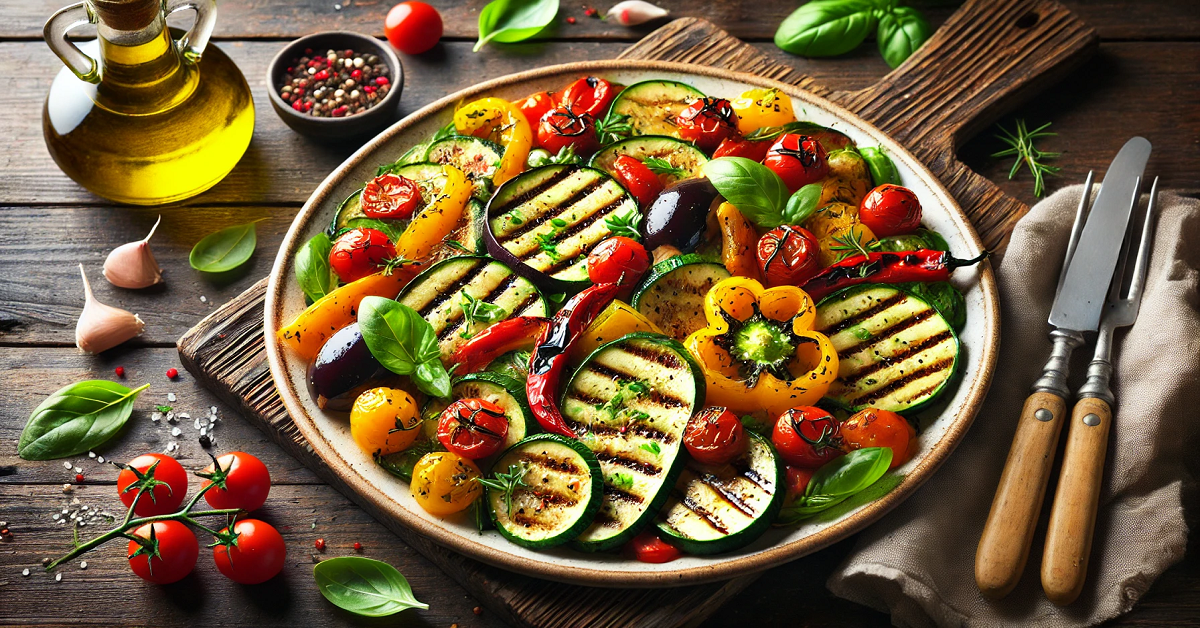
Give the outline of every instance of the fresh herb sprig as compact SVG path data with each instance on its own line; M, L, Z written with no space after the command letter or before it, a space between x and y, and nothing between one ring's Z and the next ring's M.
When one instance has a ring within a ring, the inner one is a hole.
M595 126L599 141L603 145L613 143L620 140L629 138L633 132L633 128L629 121L630 115L610 112L604 119L597 122Z
M466 325L460 336L467 339L471 337L471 324L476 322L485 323L492 323L502 320L507 317L509 313L505 308L474 297L464 290L460 293L462 298L460 305L462 309Z
M622 236L634 239L640 239L641 235L638 229L643 217L640 212L635 209L624 215L613 215L606 218L605 221L606 226L611 233L616 236Z
M492 479L480 479L479 482L484 486L502 492L505 500L506 512L511 514L513 494L518 488L529 486L523 480L529 469L523 465L513 464L508 467L508 473L495 472Z
M839 254L834 263L840 262L850 257L857 255L861 255L864 257L869 257L869 252L860 239L862 235L861 231L852 226L843 234L832 238L836 244L830 247L832 251L837 251Z
M782 509L774 525L791 525L812 517L841 503L872 486L888 471L893 457L892 449L885 447L872 447L852 451L821 466L813 475L804 493Z
M679 178L683 178L687 177L689 173L686 169L675 166L665 159L657 157L649 157L642 160L642 163L648 167L655 175L669 175Z
M1039 198L1045 193L1045 175L1057 176L1061 168L1047 165L1046 160L1057 158L1061 153L1040 150L1035 145L1035 141L1042 138L1056 136L1057 134L1045 130L1052 124L1048 122L1030 131L1024 119L1015 119L1015 132L1011 132L998 124L1000 132L995 136L1006 144L1009 148L993 153L991 157L1004 157L1015 156L1016 159L1009 173L1008 179L1013 179L1023 166L1027 166L1034 177L1034 195Z

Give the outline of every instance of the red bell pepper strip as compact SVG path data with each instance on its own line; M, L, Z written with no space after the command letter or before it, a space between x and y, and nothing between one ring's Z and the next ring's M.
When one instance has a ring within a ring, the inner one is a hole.
M620 284L607 283L590 286L567 301L538 338L531 357L527 386L528 403L536 419L546 431L573 438L578 435L567 425L558 405L558 396L562 375L567 363L571 346L604 308L614 299L621 288Z
M549 324L549 319L542 317L525 316L507 319L489 327L458 347L453 354L451 362L457 365L455 369L455 376L465 375L481 369L500 356L508 352L534 346L537 339L542 335Z
M801 287L813 299L817 301L830 294L847 287L864 283L894 283L946 281L954 268L976 264L988 257L989 252L985 251L977 257L966 260L955 258L945 251L921 249L916 251L893 252L871 252L868 256L854 255L822 270Z

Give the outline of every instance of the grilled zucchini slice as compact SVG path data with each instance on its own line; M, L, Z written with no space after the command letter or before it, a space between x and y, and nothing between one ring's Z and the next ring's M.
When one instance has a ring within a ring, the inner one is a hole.
M471 180L474 187L474 197L483 200L489 198L493 189L492 182L494 174L500 163L504 149L500 145L488 140L471 136L452 136L431 143L425 155L425 161L454 166L461 171Z
M650 524L670 492L683 465L682 438L687 421L703 403L706 383L702 372L682 345L660 334L635 332L598 348L571 378L561 405L564 418L585 445L595 453L604 474L604 499L595 520L572 544L583 551L603 551L620 546Z
M828 336L839 355L839 373L825 398L840 406L855 411L865 408L884 409L902 413L915 411L932 401L945 390L955 374L958 366L959 342L952 327L936 308L911 293L884 284L866 284L845 289L827 297L818 304L815 328Z
M521 546L537 549L553 547L568 542L589 526L601 505L603 494L601 469L595 455L580 442L552 434L538 434L521 441L502 454L493 467L493 473L521 472L521 481L511 493L511 511L505 491L488 486L486 495L493 522L503 537Z
M785 491L785 468L772 445L761 436L747 429L748 442L746 452L726 465L705 465L693 460L689 460L658 520L657 527L661 538L689 554L706 555L736 550L754 541L770 526L781 508Z
M452 386L450 400L432 399L428 402L422 412L422 417L427 421L426 425L435 424L444 409L452 402L462 399L475 398L482 399L496 404L503 410L508 421L508 429L503 447L507 448L524 439L536 424L526 399L525 384L503 374L484 371L463 376L455 380Z
M696 254L687 254L666 259L654 265L647 278L635 291L632 301L634 307L668 336L682 342L693 332L706 326L703 304L708 291L717 283L732 276L724 265Z
M613 164L619 156L627 155L643 161L649 158L663 159L672 166L682 170L684 175L660 174L659 179L665 187L687 178L698 178L703 176L701 168L708 160L707 156L693 144L668 136L641 136L620 141L603 148L592 157L589 166L611 173Z
M627 115L634 135L663 135L679 138L678 130L674 122L679 113L697 99L704 97L703 93L691 86L676 81L653 80L637 83L626 88L617 96L610 107L609 117L616 115Z

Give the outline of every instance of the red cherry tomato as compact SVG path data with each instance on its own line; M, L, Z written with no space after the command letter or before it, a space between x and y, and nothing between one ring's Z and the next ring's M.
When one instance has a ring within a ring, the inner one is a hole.
M215 487L205 493L204 498L214 508L219 509L238 508L248 512L258 509L266 500L271 487L270 476L266 466L256 456L243 452L233 452L216 458L226 476L224 488ZM211 475L215 470L212 464L202 470L205 475ZM203 483L202 488L211 484L212 480L207 480Z
M553 154L568 146L572 146L575 153L581 156L592 155L599 147L599 142L595 127L595 117L590 114L573 109L567 106L559 106L552 109L542 117L538 125L537 132L538 145Z
M559 99L560 104L571 107L575 111L586 113L597 119L602 118L606 113L611 102L616 94L616 90L612 84L603 79L589 76L575 81L562 92Z
M502 408L491 402L476 398L466 398L453 402L442 412L437 429L438 440L451 452L473 460L485 458L499 452L503 446L508 430L508 421Z
M704 151L711 151L732 135L736 135L738 126L738 118L728 100L711 97L704 97L697 100L681 111L674 120L681 139L691 142Z
M922 210L920 202L914 192L907 188L891 184L884 184L873 189L861 201L859 209L859 218L874 234L881 237L905 234L915 231L920 225Z
M817 140L808 136L795 134L783 134L772 144L763 162L769 168L782 178L789 190L793 192L804 186L818 181L828 174L828 164L826 151Z
M841 425L841 434L847 451L869 447L890 447L893 452L893 458L889 468L895 468L908 461L915 453L917 442L916 430L907 420L895 412L868 408L853 415Z
M392 46L407 54L419 54L430 50L439 40L443 33L443 22L437 10L428 4L417 1L407 1L396 5L389 11L385 19L385 34Z
M746 447L745 429L737 415L723 407L709 407L703 409L689 420L685 428L683 442L688 452L694 459L703 464L719 465L726 464L744 452Z
M130 566L134 573L143 579L158 584L169 584L183 579L193 570L199 554L199 547L197 539L188 526L178 521L168 520L143 525L135 530L133 535L149 540L150 546L143 546L140 541L129 540L127 551Z
M369 228L356 228L345 232L334 242L330 255L330 264L342 282L349 283L376 272L386 261L395 257L396 253L394 246L385 234L377 230Z
M592 249L587 258L587 266L589 278L593 283L617 283L623 285L631 285L637 283L649 268L651 263L650 256L642 244L630 238L622 236L615 236L606 239Z
M243 584L259 584L272 578L282 570L286 556L286 549L282 536L273 526L262 521L253 519L245 519L234 522L233 533L236 537L236 542L230 545L222 543L213 546L213 558L219 571L231 580ZM223 528L221 534L230 534L229 528Z
M552 109L557 105L553 96L547 92L538 92L513 103L522 113L530 125L537 125L542 118Z
M809 483L816 470L811 468L802 468L786 465L786 471L787 493L788 498L793 499L804 494Z
M713 153L713 159L728 156L743 157L761 163L765 158L771 146L771 142L766 140L753 141L744 139L739 136L730 136L722 141Z
M385 219L410 219L421 202L421 192L416 182L396 174L388 173L375 178L365 186L361 194L361 203L363 212L367 217Z
M816 407L800 406L789 410L782 414L776 422L771 440L787 464L802 468L818 468L828 461L844 454L839 422L829 413Z
M648 207L664 188L663 184L656 174L640 160L628 155L620 155L613 163L611 167L611 173L635 198L642 208Z
M757 255L759 267L764 277L770 285L801 285L822 269L819 262L819 245L815 236L806 229L793 225L783 225L764 234L757 244Z
M648 530L636 536L629 544L630 550L638 561L657 564L669 562L681 557L683 553L673 546L660 539L655 530Z
M134 511L137 516L144 517L168 514L178 511L186 496L188 485L188 474L174 458L163 454L152 453L140 456L129 462L119 474L117 482L117 488L121 501L127 508L133 504L141 490L133 486L139 479L139 474L144 477L153 465L153 479L155 483L148 493L139 500Z

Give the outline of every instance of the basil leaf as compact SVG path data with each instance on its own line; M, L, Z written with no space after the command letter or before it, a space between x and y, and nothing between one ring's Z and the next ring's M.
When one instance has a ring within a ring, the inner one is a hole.
M809 57L836 56L849 52L859 46L876 26L873 3L866 0L815 0L801 6L784 20L775 34L774 43L786 52Z
M892 450L887 447L872 447L852 451L825 464L815 472L805 492L806 499L818 496L847 497L869 486L881 477L886 472L892 461Z
M757 141L763 141L775 139L784 134L790 134L795 133L807 135L814 135L824 132L830 132L829 128L807 121L795 121L776 126L762 127L744 136L744 140Z
M27 460L47 460L80 454L96 448L111 438L124 426L131 414L134 402L140 392L148 388L149 383L133 390L115 383L103 380L89 380L67 386L50 395L34 410L20 436L17 448L20 457Z
M419 389L429 395L440 398L446 398L450 396L451 390L450 376L439 358L431 361L423 362L417 366L415 381Z
M363 338L372 354L384 367L397 374L410 376L422 392L439 397L448 397L450 392L449 376L441 362L437 338L432 326L413 309L390 299L374 296L364 297L359 306L358 321Z
M744 157L721 157L705 163L702 170L720 194L746 217L760 227L773 228L783 224L783 209L789 196L787 188L778 175L764 165Z
M530 38L537 34L552 22L559 9L559 0L494 0L486 5L480 13L478 24L479 36L472 52L478 52L487 42L512 43L519 42Z
M802 187L794 193L789 198L783 211L783 219L786 224L800 225L816 211L823 192L823 185L819 183L812 183Z
M323 233L318 233L298 250L295 256L296 273L299 285L306 296L314 302L332 291L337 285L337 278L331 268L329 260L332 244L327 234Z
M189 262L192 268L203 272L216 273L232 270L247 262L256 248L256 223L249 223L223 229L202 238L192 249L189 256Z
M885 61L893 68L898 66L927 41L933 31L932 27L919 11L910 7L894 7L880 15L877 34L878 47Z
M914 282L910 283L896 284L895 287L910 292L933 306L956 331L961 331L966 321L966 308L965 297L958 289L948 282Z
M427 605L416 599L406 578L392 566L383 562L356 556L343 556L322 561L314 566L313 572L319 591L328 601L341 608L361 616L376 617L388 616L409 608L429 609Z

